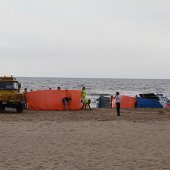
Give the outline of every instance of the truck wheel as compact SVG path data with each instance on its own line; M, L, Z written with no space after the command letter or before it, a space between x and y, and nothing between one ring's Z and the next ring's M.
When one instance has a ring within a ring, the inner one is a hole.
M1 105L0 108L1 111L5 111L5 106L3 105Z
M19 113L22 113L23 111L23 105L19 105L16 107L16 111Z

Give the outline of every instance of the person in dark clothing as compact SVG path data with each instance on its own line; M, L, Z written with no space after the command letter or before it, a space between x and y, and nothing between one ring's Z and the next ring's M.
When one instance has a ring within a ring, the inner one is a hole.
M116 100L116 104L117 116L120 116L120 99L119 92L116 92L115 98Z
M64 97L62 101L63 101L64 109L65 110L69 111L67 110L69 110L69 105L72 99L70 98L72 97Z

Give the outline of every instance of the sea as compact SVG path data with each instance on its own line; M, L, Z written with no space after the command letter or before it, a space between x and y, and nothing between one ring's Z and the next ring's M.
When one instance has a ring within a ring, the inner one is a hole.
M120 94L124 95L135 96L142 93L161 93L163 94L170 99L170 79L125 79L103 78L60 78L38 77L18 77L17 79L19 80L22 85L22 89L27 88L29 92L31 89L34 90L43 90L51 88L51 89L55 89L59 86L63 89L82 89L83 86L85 86L87 91L88 96L92 101L93 106L96 100L96 99L100 97L100 96L104 96L108 97L112 95L114 96L117 91L121 93Z

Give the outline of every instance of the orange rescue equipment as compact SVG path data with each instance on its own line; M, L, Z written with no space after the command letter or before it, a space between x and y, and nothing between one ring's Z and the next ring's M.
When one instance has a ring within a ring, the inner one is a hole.
M122 96L124 95L120 96L120 107L123 108L135 108L136 104L136 98L135 97L127 96ZM112 108L116 108L116 102L115 98L112 98Z
M29 111L30 110L64 110L63 98L65 97L69 97L72 99L69 105L69 110L80 110L82 106L81 99L82 99L81 94L81 90L40 90L38 91L27 92L26 95L26 99Z

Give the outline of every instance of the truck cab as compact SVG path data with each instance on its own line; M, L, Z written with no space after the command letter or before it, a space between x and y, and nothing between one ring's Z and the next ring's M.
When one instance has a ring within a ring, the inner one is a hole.
M4 111L6 107L8 107L15 108L18 113L22 113L24 108L25 102L24 95L25 94L21 92L21 84L12 76L8 77L4 76L5 77L0 77L0 110L3 111Z

